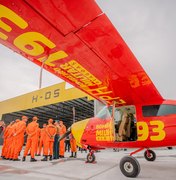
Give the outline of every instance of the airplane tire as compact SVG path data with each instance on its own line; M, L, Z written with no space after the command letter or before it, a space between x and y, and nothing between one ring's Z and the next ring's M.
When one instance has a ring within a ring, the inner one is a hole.
M87 158L87 162L89 163L93 163L95 160L95 155L91 153L88 153Z
M139 162L136 160L137 159L131 156L126 156L122 158L120 162L120 169L123 174L127 177L129 177L134 178L138 176L140 172L140 167Z
M156 155L154 151L150 150L148 150L150 154L150 158L148 155L147 150L144 152L144 156L147 161L155 161L156 157Z

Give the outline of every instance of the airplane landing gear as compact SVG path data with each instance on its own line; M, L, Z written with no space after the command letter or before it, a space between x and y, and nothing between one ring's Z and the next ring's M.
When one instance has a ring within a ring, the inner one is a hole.
M147 161L155 161L156 157L156 156L155 152L149 149L150 150L146 150L144 153L144 156Z
M130 156L126 156L121 159L120 164L120 169L123 174L127 177L129 177L134 178L138 176L140 172L140 165L138 161L131 155L133 155L143 150L145 148L140 148L135 151L131 153L130 152ZM154 161L156 159L156 155L155 152L149 149L148 149L144 152L144 156L146 160L150 161Z
M96 160L94 153L94 151L90 151L87 156L87 163L91 163L95 162L95 158Z
M134 157L130 156L126 156L122 158L120 162L120 169L123 174L127 177L131 177L133 178L137 177L140 172L140 167L139 163Z

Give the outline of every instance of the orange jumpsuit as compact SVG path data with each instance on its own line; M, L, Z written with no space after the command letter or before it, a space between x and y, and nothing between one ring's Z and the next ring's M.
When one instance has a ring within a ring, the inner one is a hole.
M11 126L7 126L4 131L4 135L3 136L4 140L2 149L2 153L1 156L4 157L5 157L5 156L7 152L7 143L8 139L7 141L8 133L8 131L10 127Z
M26 129L26 132L28 136L26 145L24 153L24 157L26 157L28 153L29 149L31 152L31 158L34 158L36 149L36 144L38 140L38 132L37 134L39 125L36 121L32 121L34 122L29 123Z
M35 154L37 154L38 150L40 137L40 133L41 129L39 128L38 127L37 134L37 141L36 145Z
M38 154L41 154L41 151L44 144L45 136L45 128L42 128L40 131L40 139L39 146L39 150Z
M15 147L13 157L13 159L17 159L19 154L22 149L24 142L24 134L26 130L26 122L22 121L19 121L16 125L16 127L14 139L14 143Z
M46 156L51 155L49 156L53 155L53 150L54 138L57 132L57 131L56 127L52 124L48 124L45 129L45 133L44 148L44 155Z
M65 150L65 139L63 139L60 141L59 150L59 154L60 156L64 156ZM67 126L64 125L60 126L59 131L60 138L63 134L67 133L66 132L66 127Z
M72 134L70 136L70 140L71 152L77 152L77 148L76 141Z
M7 140L8 141L7 148L8 146L7 152L5 157L9 159L12 159L13 157L14 150L15 148L14 139L14 135L16 128L16 123L14 123L14 124L10 126L8 135Z

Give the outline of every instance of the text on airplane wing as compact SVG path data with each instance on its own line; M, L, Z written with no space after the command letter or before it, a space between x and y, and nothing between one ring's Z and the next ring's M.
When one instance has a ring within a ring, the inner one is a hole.
M82 0L70 1L66 0L50 1L45 1L45 3L41 0L36 1L24 0L7 0L9 1L0 0L0 42L14 51L22 55L31 61L40 66L44 60L44 68L48 71L63 79L78 88L98 99L105 101L110 105L114 100L119 105L123 105L149 102L162 100L161 96L148 76L110 21L97 5L94 0Z

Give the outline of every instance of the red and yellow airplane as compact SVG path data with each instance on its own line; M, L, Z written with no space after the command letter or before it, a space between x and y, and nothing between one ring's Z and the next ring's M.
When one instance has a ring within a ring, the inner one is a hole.
M73 124L67 134L71 132L74 136L79 146L90 150L87 159L88 163L95 161L94 150L109 148L136 148L137 150L122 159L120 163L120 168L123 174L128 177L136 177L140 171L140 167L138 162L132 155L142 150L146 149L144 154L146 159L154 162L156 155L150 148L176 145L175 136L176 120L176 101L166 100L162 97L144 70L110 21L97 5L94 0L56 0L0 0L0 43L6 46L25 57L36 64L43 67L48 71L52 73L101 101L107 103L107 106L98 113L96 117L78 122Z

